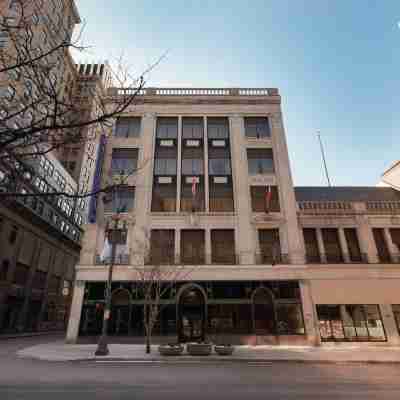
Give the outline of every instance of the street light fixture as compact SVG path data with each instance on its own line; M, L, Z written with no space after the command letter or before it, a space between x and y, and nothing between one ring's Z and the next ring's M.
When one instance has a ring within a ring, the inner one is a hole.
M107 222L106 231L107 238L111 247L111 256L108 274L106 297L103 320L102 331L95 354L97 356L105 356L109 354L108 342L108 338L107 334L108 330L108 323L110 318L111 308L112 291L111 287L112 283L113 269L115 261L116 251L116 245L126 243L127 233L127 222L120 220L119 215L115 214L111 221Z

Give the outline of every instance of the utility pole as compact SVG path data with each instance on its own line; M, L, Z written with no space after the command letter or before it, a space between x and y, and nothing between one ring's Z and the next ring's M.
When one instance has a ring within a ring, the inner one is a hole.
M317 131L318 141L319 139L320 148L322 156L323 163L326 177L328 184L329 187L331 187L331 183L328 171L325 157L324 150L321 138L320 131Z

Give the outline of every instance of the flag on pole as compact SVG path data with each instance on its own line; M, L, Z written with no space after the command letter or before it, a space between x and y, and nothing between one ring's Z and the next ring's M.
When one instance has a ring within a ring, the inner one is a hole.
M191 188L193 199L196 195L197 189L197 181L196 177L193 177L192 180L192 188Z
M271 187L269 184L266 188L265 195L265 212L268 213L269 213L270 208L270 204L272 196L272 192Z
M109 242L107 233L106 231L106 236L104 242L103 248L101 254L100 253L100 258L101 262L109 261L111 258L111 246Z

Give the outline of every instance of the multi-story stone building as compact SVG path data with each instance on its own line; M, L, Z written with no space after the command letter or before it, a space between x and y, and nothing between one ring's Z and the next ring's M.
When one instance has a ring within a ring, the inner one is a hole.
M103 249L107 219L115 212L130 223L126 244L118 246L113 279L110 333L134 337L143 335L143 300L137 281L137 265L152 262L181 265L190 273L177 281L162 300L160 315L155 331L159 341L177 338L181 341L199 340L211 335L223 333L233 343L305 343L318 344L322 341L357 341L399 343L400 303L399 282L400 193L390 188L351 188L293 187L278 89L179 89L147 88L142 91L137 102L115 120L113 134L103 140L104 149L97 161L104 182L113 175L140 167L137 174L130 176L113 201L105 205L99 201L91 219L93 223L86 225L80 260L77 266L72 309L67 334L67 341L75 342L79 335L95 335L100 332L108 265L102 264L98 256ZM110 103L118 101L125 91L112 88L108 90ZM150 247L150 259L145 250Z
M35 157L25 158L13 166L25 176L16 189L26 194L31 193L39 196L2 198L0 204L0 332L7 332L58 329L64 329L70 304L74 275L74 267L79 257L84 205L72 198L57 196L40 196L45 193L62 192L73 194L77 192L77 183L59 161L55 151L46 152ZM74 83L77 78L77 71L66 47L53 52L66 37L71 38L74 27L80 20L73 1L41 1L21 2L12 0L0 2L0 13L10 25L25 26L19 40L23 40L23 33L29 33L31 39L30 46L26 46L26 55L39 49L44 52L51 52L47 60L57 62L57 69L52 69L50 79L60 101L70 101L74 93ZM8 102L18 102L23 105L29 105L38 95L38 86L42 83L29 78L29 62L28 65L13 69L0 75L0 102L2 106ZM15 44L6 31L0 29L0 51L3 60L11 60L15 51ZM10 179L9 171L3 163L0 166L0 190L8 191ZM35 118L35 109L31 107L31 118ZM7 125L1 124L1 131L7 130ZM14 120L23 126L24 121ZM21 3L25 7L22 14ZM25 16L21 23L21 15Z

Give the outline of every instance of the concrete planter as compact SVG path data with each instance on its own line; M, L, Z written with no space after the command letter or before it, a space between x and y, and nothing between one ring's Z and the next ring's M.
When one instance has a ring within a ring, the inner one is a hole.
M181 355L184 349L184 348L182 345L178 344L163 344L165 345L160 345L158 348L160 354L164 356L177 356Z
M222 356L227 355L232 355L232 354L234 350L234 346L233 346L229 344L227 345L216 345L215 344L214 349L217 354Z
M187 344L187 351L190 355L197 356L206 356L211 354L212 350L212 345L208 343L191 343Z

